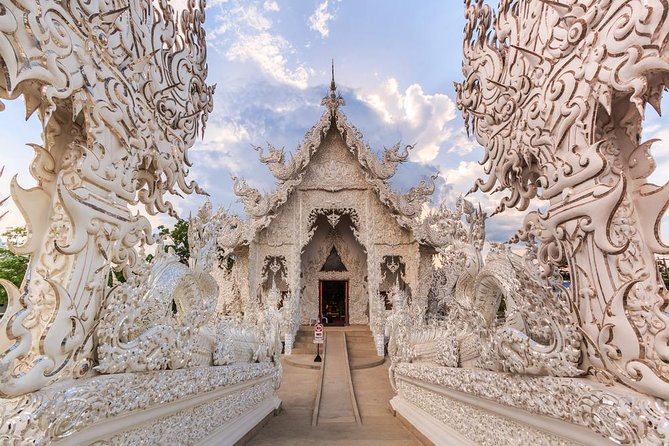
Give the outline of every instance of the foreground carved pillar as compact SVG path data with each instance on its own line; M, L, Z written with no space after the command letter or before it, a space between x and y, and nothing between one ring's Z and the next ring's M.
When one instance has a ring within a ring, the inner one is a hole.
M0 0L0 58L2 62L0 81L0 97L12 100L23 94L28 114L37 112L45 127L42 146L33 145L36 155L30 170L39 185L27 191L12 181L12 196L25 217L30 236L24 245L12 247L15 252L32 256L22 288L8 290L10 301L5 317L0 322L0 396L9 397L34 391L56 381L92 373L96 340L93 335L107 292L108 275L112 266L129 272L137 257L134 246L151 242L151 227L145 218L131 213L128 205L142 202L150 213L173 211L171 205L163 200L165 192L192 192L200 189L186 180L188 162L185 154L202 129L212 106L213 89L205 85L206 71L202 4L192 1L178 19L167 1L155 3L142 0L98 2L39 0Z
M669 252L659 237L659 224L669 201L669 188L646 183L655 166L649 152L651 143L639 142L646 103L658 107L669 69L667 50L669 27L667 4L658 0L629 0L566 2L502 1L497 14L482 2L465 1L466 19L463 72L466 80L457 86L458 104L480 143L486 148L485 170L489 177L486 182L479 180L476 187L484 191L509 189L510 195L501 200L498 212L512 206L524 211L535 196L548 201L547 211L529 213L520 237L540 239L539 258L548 276L557 265L568 264L571 276L570 303L584 336L584 367L605 383L615 379L639 391L669 400L669 299L657 273L655 254Z

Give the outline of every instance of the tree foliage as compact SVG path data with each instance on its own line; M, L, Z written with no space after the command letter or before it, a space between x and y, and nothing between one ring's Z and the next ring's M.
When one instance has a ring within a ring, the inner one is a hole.
M22 283L27 267L28 261L28 257L24 256L16 255L4 246L0 248L0 278L7 280L11 282L18 287ZM2 235L6 241L15 244L21 244L27 235L26 227L18 227L6 230ZM0 286L0 305L6 305L8 296L4 288Z
M168 236L168 237L164 246L165 250L172 248L181 261L181 263L188 264L188 262L190 251L188 239L188 227L189 223L188 220L179 219L172 229L170 229L162 225L157 227L159 237L160 236Z

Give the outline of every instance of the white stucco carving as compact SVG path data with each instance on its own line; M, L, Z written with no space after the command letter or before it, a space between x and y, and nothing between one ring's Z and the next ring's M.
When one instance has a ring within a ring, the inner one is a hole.
M464 82L457 86L459 108L463 111L466 124L486 150L485 167L487 181L479 180L475 187L487 192L497 187L510 193L500 201L499 212L510 206L524 211L534 197L547 201L547 211L528 213L520 237L540 241L538 256L547 277L561 263L568 263L572 286L565 293L585 339L583 367L605 382L613 379L644 393L669 399L669 323L667 291L658 276L654 255L669 252L659 236L659 224L667 205L669 189L646 182L655 165L649 152L652 142L639 141L646 104L658 109L669 66L666 59L666 42L669 31L666 3L658 0L636 0L540 2L503 0L496 11L482 2L465 1Z
M25 190L13 181L10 191L26 219L30 237L13 251L31 256L27 279L20 289L3 280L11 302L0 324L0 440L10 443L158 443L167 437L181 443L222 440L235 421L250 420L236 432L246 432L278 406L281 340L290 355L297 327L319 316L319 280L348 280L348 323L371 325L378 353L383 356L387 332L395 408L418 427L479 444L535 443L574 444L611 440L623 444L666 444L669 440L669 370L667 292L658 279L653 255L669 251L659 238L659 220L667 205L667 188L646 183L653 167L649 144L638 141L645 104L657 106L666 76L667 6L659 0L502 0L496 10L479 1L465 0L464 82L455 87L466 124L485 148L487 180L476 183L480 190L510 190L498 207L524 210L535 196L548 202L547 211L529 213L519 236L529 244L524 258L495 243L484 258L485 213L464 199L455 210L438 209L420 218L435 185L427 179L403 195L390 190L389 181L412 148L395 145L377 157L342 112L344 102L333 83L322 103L326 111L288 161L282 149L256 150L278 182L275 190L265 196L238 178L233 189L244 205L248 220L205 206L189 223L190 264L185 265L159 245L154 260L146 261L145 248L154 242L148 220L128 208L140 201L150 213L173 212L165 193L201 192L195 183L187 181L188 153L212 108L213 87L207 86L203 3L192 0L177 15L168 1L110 1L0 0L0 99L24 98L29 113L37 112L44 125L44 139L30 168L38 186ZM566 261L572 285L565 288L554 271ZM344 268L323 269L334 248ZM122 273L125 281L109 283L111 268Z
M177 13L168 1L103 1L0 0L0 99L23 97L29 114L37 113L44 126L42 145L32 145L36 156L29 168L38 186L24 190L13 180L10 193L26 219L28 241L10 249L31 257L26 278L20 289L3 280L11 302L0 324L0 442L9 444L67 442L74 444L114 444L141 441L153 444L164 442L167 434L174 443L194 442L227 429L242 435L276 408L281 369L277 363L280 317L275 301L257 312L263 323L241 328L256 335L241 341L220 333L221 320L215 310L219 301L218 285L210 273L219 256L217 240L230 247L250 229L223 212L213 214L209 203L189 222L190 259L187 266L159 245L152 261L147 261L145 248L154 242L148 220L128 207L141 202L149 213L164 212L176 215L165 194L202 192L196 183L185 181L189 164L186 153L203 130L212 106L213 88L204 84L207 73L203 1L189 1ZM225 348L238 351L252 343L255 349L251 358L235 358L235 364L217 368L216 353ZM121 283L111 274L112 268L123 276ZM215 416L201 416L215 409Z
M284 152L269 145L267 151L257 147L261 162L267 165L277 181L276 189L265 196L240 179L236 179L234 190L244 205L248 219L236 225L235 235L219 242L227 251L241 253L244 248L245 264L240 263L236 274L248 276L248 287L241 293L245 302L255 302L263 279L263 266L266 259L279 256L285 259L287 288L290 298L285 306L282 332L288 353L299 324L305 324L319 318L319 280L348 280L348 322L352 324L372 324L376 335L382 335L385 309L376 305L382 280L381 265L385 256L399 256L405 259L405 279L416 295L414 307L419 308L418 301L426 302L427 289L418 284L419 278L430 277L434 250L429 243L417 240L413 231L418 226L421 208L434 190L434 184L428 179L402 196L390 190L389 181L399 164L407 159L411 147L401 148L400 143L384 151L380 159L363 141L360 132L349 123L342 110L344 103L333 82L330 93L322 101L325 111L318 123L307 133L303 142L289 160ZM326 259L334 246L341 258L347 271L321 271ZM227 280L220 274L215 274L223 281ZM254 305L246 305L248 312ZM378 349L383 354L382 342Z
M609 440L619 444L666 444L669 439L669 376L667 292L655 266L655 254L669 252L659 237L659 225L667 205L667 187L647 183L654 166L649 143L640 140L646 104L658 109L667 78L667 4L651 0L572 0L553 1L501 0L495 9L481 0L465 0L464 81L456 86L459 107L463 112L467 128L485 148L484 169L489 178L477 181L473 190L510 192L499 204L498 212L510 207L525 211L534 197L546 201L546 210L527 213L519 238L529 243L525 259L495 245L484 262L478 252L459 245L454 251L463 255L446 259L452 269L435 273L435 285L429 297L432 320L422 331L438 325L458 339L459 367L440 367L428 347L410 335L420 330L397 327L397 338L407 343L391 371L398 390L393 406L428 432L440 432L444 437L483 444L509 443L594 444ZM491 324L502 294L506 300L506 318ZM568 266L571 286L563 287L557 269ZM540 419L526 416L528 412L549 417ZM494 433L480 426L493 423ZM450 299L450 308L439 310ZM465 336L457 328L466 325ZM436 322L446 312L444 323Z
M9 444L22 444L30 442L37 444L46 444L67 438L77 438L86 429L95 431L94 425L110 422L129 413L152 409L184 399L194 400L191 408L197 407L197 396L218 391L226 393L225 389L236 386L255 388L259 396L271 397L273 392L268 395L264 383L269 381L269 389L277 389L281 376L271 363L258 364L240 364L221 367L201 367L171 371L155 371L144 373L130 373L102 375L77 381L72 386L60 387L51 387L20 397L4 400L0 406L0 439ZM208 434L194 429L193 432L175 432L171 438L177 441L195 436L203 436ZM133 428L132 417L125 417L112 432ZM231 411L242 411L248 403L237 396L235 403L230 406ZM159 442L165 438L147 431L145 441ZM186 428L186 424L180 424L182 429ZM209 417L202 420L210 423ZM77 444L89 443L82 441Z
M206 203L194 217L190 218L188 236L190 251L190 266L183 265L175 254L163 250L161 242L150 264L140 257L141 269L130 274L127 281L114 287L107 295L96 332L99 344L97 370L103 373L131 372L162 369L174 369L211 364L213 351L217 342L211 328L205 326L211 322L218 299L218 287L210 272L217 259L216 235L220 232L222 221L219 215L212 215L211 203Z
M72 2L3 0L0 52L4 82L0 88L0 97L10 100L22 95L30 113L36 112L44 124L44 142L33 146L36 155L30 170L39 186L27 190L12 182L12 196L25 217L30 236L23 245L11 247L17 253L31 255L28 278L20 291L10 290L12 301L0 327L0 395L13 396L33 391L62 378L80 377L90 374L94 365L94 332L111 263L118 268L133 268L139 260L134 245L150 242L150 225L146 219L129 211L128 204L142 202L149 212L173 212L165 193L200 191L196 183L186 181L187 151L202 130L212 106L213 88L206 85L206 51L202 24L204 16L200 1L190 2L178 16L168 2L153 3L135 0L126 3L91 1Z

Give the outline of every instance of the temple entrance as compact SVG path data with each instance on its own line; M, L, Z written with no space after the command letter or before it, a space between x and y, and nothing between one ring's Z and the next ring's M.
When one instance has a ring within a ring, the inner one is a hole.
M319 280L319 293L320 315L323 321L326 325L337 326L341 326L348 325L349 319L348 315L349 295L349 286L348 280Z

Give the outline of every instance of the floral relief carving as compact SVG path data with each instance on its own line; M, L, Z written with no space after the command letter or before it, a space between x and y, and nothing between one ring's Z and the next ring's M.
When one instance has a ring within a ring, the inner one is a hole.
M464 437L478 445L486 446L491 445L525 444L540 445L581 445L555 434L546 432L475 407L471 405L433 393L426 389L401 379L398 385L398 394L436 418L442 423L456 430ZM494 426L495 434L491 435L490 426Z
M595 432L620 444L665 444L669 435L666 426L669 413L669 404L663 400L634 393L627 392L618 385L613 387L580 378L535 377L515 374L501 374L490 371L462 368L436 367L425 364L413 364L403 363L395 366L394 372L397 381L403 386L407 378L412 380L462 392L535 413L552 417L591 429ZM411 398L420 408L444 399L443 395L433 394L425 397L429 400L424 402L419 398ZM433 416L440 418L441 414L428 410Z
M170 416L164 417L151 423L151 424L117 434L106 440L95 442L94 445L115 445L144 444L147 439L178 439L178 444L196 444L210 436L216 429L242 415L273 395L274 387L271 381L265 381L251 387L224 396L211 402L187 409Z
M53 442L67 437L98 422L218 389L256 380L266 379L277 389L280 378L280 371L270 363L229 365L224 367L202 367L170 371L153 371L142 374L132 373L105 375L82 379L72 386L57 388L53 387L5 401L0 407L0 438L4 442L19 444L30 441L39 444ZM189 433L185 432L173 438L179 438Z
M329 161L325 161L318 163L314 163L310 168L311 172L305 176L305 180L299 187L304 190L315 189L327 190L332 192L353 187L363 189L367 187L365 180L358 167L349 163L330 159Z

